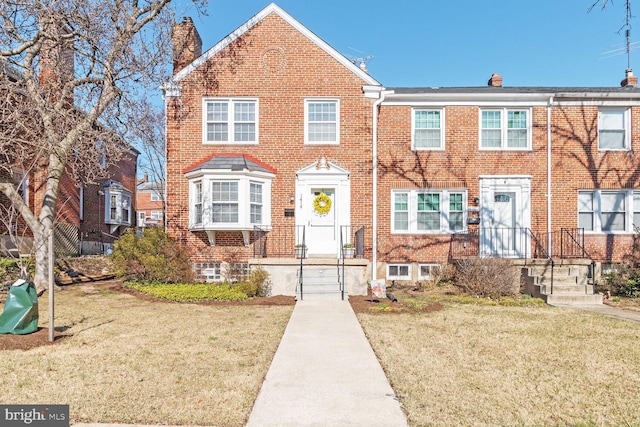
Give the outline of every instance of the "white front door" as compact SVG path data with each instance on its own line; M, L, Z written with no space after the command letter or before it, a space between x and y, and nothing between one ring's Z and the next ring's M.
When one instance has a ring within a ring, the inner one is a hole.
M493 254L500 256L509 256L514 255L517 247L516 243L519 236L519 232L516 228L516 209L515 204L516 196L515 192L496 192L494 198L491 245Z
M511 175L499 176L480 176L480 254L501 257L522 257L529 256L530 238L528 231L531 226L531 177L526 175Z
M338 234L336 216L336 205L335 188L317 188L315 187L310 190L308 207L307 218L308 218L305 239L309 256L318 255L328 255L335 256L337 252L337 240Z

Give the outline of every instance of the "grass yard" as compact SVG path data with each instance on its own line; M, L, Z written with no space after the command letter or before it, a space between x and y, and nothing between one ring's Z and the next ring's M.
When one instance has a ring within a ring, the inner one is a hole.
M399 312L357 313L359 320L408 416L412 426L640 426L640 324L571 309L561 309L548 306L514 307L445 303L442 309L429 312ZM403 296L396 295L402 304Z
M130 294L89 284L68 286L56 293L56 330L67 336L52 345L46 345L26 350L0 350L0 401L4 404L69 404L72 422L87 422L240 426L245 424L294 306L226 305L181 304L143 300ZM48 327L48 302L46 293L39 299L40 327Z

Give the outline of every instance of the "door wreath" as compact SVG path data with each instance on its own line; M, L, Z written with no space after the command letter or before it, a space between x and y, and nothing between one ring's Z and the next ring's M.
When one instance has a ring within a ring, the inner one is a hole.
M322 192L316 196L313 203L314 209L319 215L326 215L330 211L332 202L329 196Z

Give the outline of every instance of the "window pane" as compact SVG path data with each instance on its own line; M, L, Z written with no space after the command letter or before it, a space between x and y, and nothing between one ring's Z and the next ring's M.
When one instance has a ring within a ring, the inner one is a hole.
M308 140L314 142L320 142L324 141L333 142L337 140L336 131L336 123L311 123L308 125L309 133Z
M601 195L601 208L602 212L625 212L625 192L619 192L607 193L603 192Z
M258 224L262 222L262 184L252 183L250 185L250 221L254 224Z
M624 130L601 130L599 134L599 147L602 149L625 149L624 137L625 133Z
M527 133L526 128L522 130L508 130L507 135L508 140L507 141L507 146L511 148L527 148Z
M224 121L224 122L228 121L228 105L225 101L224 103L217 102L213 103L207 103L207 121Z
M594 230L593 223L593 213L584 212L580 212L579 215L579 222L578 226L586 231L592 231Z
M458 193L452 193L449 198L450 204L450 211L462 211L462 194Z
M408 194L406 193L396 193L395 196L395 202L394 207L397 212L399 210L404 211L408 210Z
M414 137L414 144L416 148L439 148L441 145L441 134L439 129L416 129Z
M633 223L634 227L640 227L640 193L634 193L633 198L633 207L634 211L633 216Z
M451 231L460 231L464 229L463 218L463 213L461 212L451 212L449 215L449 226Z
M255 135L255 123L236 123L234 126L234 141L247 141L252 142L256 140Z
M228 141L228 123L207 123L207 141Z
M408 224L409 226L408 217L408 213L406 212L401 212L403 213L396 212L394 216L394 229L397 230L408 230Z
M392 265L391 265L388 267L389 271L389 276L398 276L398 266Z
M408 276L409 274L409 266L407 265L400 265L399 268L399 276Z
M238 182L212 182L212 197L214 202L221 201L238 201Z
M482 130L482 147L492 148L496 147L497 149L501 147L501 130Z
M507 125L508 129L526 129L527 127L526 111L508 111L508 121Z
M501 129L501 111L482 111L482 129Z
M213 204L213 222L217 222L234 223L238 222L238 204Z
M616 231L625 230L625 220L624 222L625 217L624 213L606 213L602 212L602 231Z
M248 121L255 121L255 103L251 102L236 102L234 105L234 121L238 122L239 121L247 122Z
M578 209L580 212L587 211L593 211L593 193L591 192L579 192L578 201Z
M426 193L418 194L418 211L440 211L440 205L439 201L440 195L431 193L432 194Z
M440 230L440 212L418 212L417 217L417 229L420 230L430 230L428 231Z

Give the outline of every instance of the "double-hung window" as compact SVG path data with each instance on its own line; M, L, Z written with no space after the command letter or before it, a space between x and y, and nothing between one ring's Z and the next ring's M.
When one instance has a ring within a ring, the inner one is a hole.
M582 228L586 231L610 233L623 232L634 232L634 226L640 225L640 192L629 190L587 190L578 192L578 227Z
M204 123L203 135L205 143L243 143L252 144L258 142L258 101L255 99L229 99L205 98L203 107Z
M307 99L305 102L305 144L339 144L340 140L339 123L340 123L339 102L337 99Z
M531 129L530 118L531 114L529 109L514 109L505 108L501 109L482 109L480 112L480 149L511 150L522 150L531 149Z
M392 195L392 201L391 224L393 233L451 233L465 230L465 207L467 196L466 190L442 189L427 190L417 189L414 190L393 190Z
M121 185L120 183L112 182L105 187L105 222L112 225L131 225L132 208L131 203L132 197L132 193Z
M198 181L193 184L193 195L194 217L193 222L197 225L201 225L203 221L203 195L202 182Z
M212 221L215 223L237 223L239 214L238 205L238 181L229 182L224 181L220 182L211 182L212 192Z
M440 109L414 109L412 119L412 146L414 150L444 149L444 110Z
M253 224L260 224L262 220L262 184L258 183L250 183L250 222Z
M598 125L598 146L600 150L628 150L630 147L630 109L603 108L599 110Z

